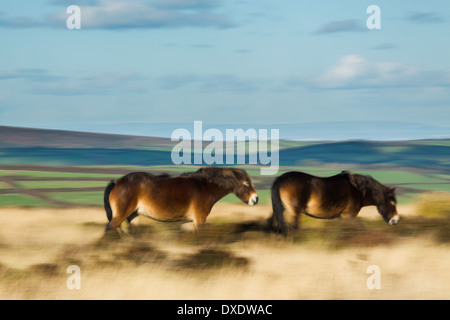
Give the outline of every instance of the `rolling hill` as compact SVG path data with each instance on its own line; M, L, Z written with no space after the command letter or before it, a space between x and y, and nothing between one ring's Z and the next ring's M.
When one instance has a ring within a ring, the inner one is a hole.
M172 165L171 152L176 143L167 138L147 137L50 130L0 126L0 164L10 164L67 165ZM449 169L450 163L450 139L420 140L391 142L387 141L352 141L330 142L310 142L280 141L279 157L281 166L293 166L317 164L348 164L417 167L437 167L441 169Z

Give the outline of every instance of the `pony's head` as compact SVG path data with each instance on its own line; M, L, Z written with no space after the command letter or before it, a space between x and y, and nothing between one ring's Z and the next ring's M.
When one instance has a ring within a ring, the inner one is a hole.
M234 168L206 167L197 170L200 172L208 176L211 181L216 184L228 191L233 193L241 200L249 205L256 205L258 202L258 196L252 184L251 178L245 170Z
M238 179L238 183L234 186L233 192L238 198L249 205L256 205L258 202L258 196L252 184L251 178L250 178L246 172L244 172L245 176Z
M390 188L382 185L382 191L383 195L380 198L379 204L377 206L378 210L386 222L387 222L391 225L396 225L399 221L400 218L397 212L396 206L397 202L395 192L395 188Z
M396 206L397 202L395 192L395 188L392 188L385 186L376 180L369 176L367 176L345 172L349 174L350 182L361 192L364 204L367 205L375 205L385 221L391 225L395 225L399 222L400 218L397 212Z

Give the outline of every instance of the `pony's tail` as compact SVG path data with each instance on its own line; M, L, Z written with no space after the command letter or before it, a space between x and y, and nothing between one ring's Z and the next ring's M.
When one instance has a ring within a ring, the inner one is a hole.
M109 197L111 192L115 185L115 181L111 181L107 186L104 193L104 206L108 220L111 221L112 219L112 210L110 204Z
M281 199L280 194L281 179L277 178L274 182L272 186L271 193L272 206L273 210L273 214L271 219L272 228L274 223L276 220L276 232L281 232L283 235L287 235L287 229L286 224L284 220L284 215L283 213L285 208L284 207Z

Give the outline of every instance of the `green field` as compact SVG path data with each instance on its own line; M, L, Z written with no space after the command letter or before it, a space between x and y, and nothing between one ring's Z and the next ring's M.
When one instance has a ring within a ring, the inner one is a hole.
M53 205L49 202L38 199L31 196L24 195L18 194L9 194L7 195L0 195L0 206L3 207L53 207Z
M110 166L102 167L82 166L78 167L56 168L54 172L51 167L35 167L31 170L0 170L0 207L8 207L13 206L22 207L45 206L51 207L90 206L103 206L103 191L108 182L130 172L137 171L143 171L155 173L166 172L176 176L182 172L198 170L195 166L153 166L147 167L131 166ZM371 169L351 170L358 173L370 175L382 183L397 188L397 195L400 203L407 203L414 200L423 193L432 192L450 192L450 174L428 170L411 170L407 168L399 168L397 169ZM270 204L270 188L275 177L259 175L259 166L240 166L249 172L253 179L255 187L259 194L261 204ZM320 176L327 176L339 173L343 168L322 167L320 166L314 167L289 166L280 168L277 176L285 172L293 170L301 171ZM241 201L232 194L222 198L221 202L228 203L237 203Z

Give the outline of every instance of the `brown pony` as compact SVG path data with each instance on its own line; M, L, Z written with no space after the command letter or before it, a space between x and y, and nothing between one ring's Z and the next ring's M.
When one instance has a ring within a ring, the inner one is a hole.
M344 171L337 175L323 178L310 175L305 173L292 171L279 176L272 185L272 198L273 216L268 220L270 228L276 224L276 231L287 234L287 227L283 213L285 209L291 213L291 225L294 229L298 228L299 217L302 213L315 218L324 219L332 219L340 217L356 217L363 206L375 205L385 221L391 225L398 224L399 218L396 209L396 202L395 189L386 187L371 177Z
M106 231L116 230L126 218L129 222L138 215L143 215L159 221L193 221L196 230L204 223L212 208L215 203L229 193L233 193L244 202L250 205L257 205L258 197L252 185L251 178L245 170L232 168L210 167L204 167L195 172L187 173L174 177L167 175L161 175L157 176L149 173L137 172L126 175L115 182L111 182L105 189L104 198L104 205L109 222L106 227Z

